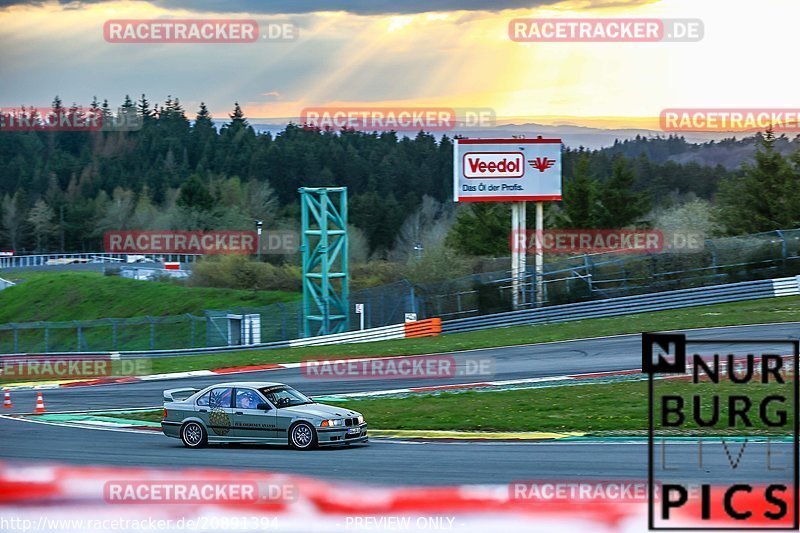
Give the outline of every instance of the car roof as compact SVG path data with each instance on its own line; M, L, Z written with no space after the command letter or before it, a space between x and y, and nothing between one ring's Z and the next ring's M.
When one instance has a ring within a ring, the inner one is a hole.
M211 385L216 388L219 387L242 387L259 388L277 386L288 386L284 384L276 382L256 381L248 382L241 381L237 382L232 382L218 383Z

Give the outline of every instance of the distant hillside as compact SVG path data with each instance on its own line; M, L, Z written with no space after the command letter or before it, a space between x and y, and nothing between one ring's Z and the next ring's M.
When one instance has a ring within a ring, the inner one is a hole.
M664 133L652 130L631 128L621 129L608 129L571 125L559 125L555 126L532 123L523 123L519 124L499 124L494 127L485 127L477 129L467 128L457 128L451 131L435 134L440 139L444 136L452 137L456 135L469 138L509 138L516 136L535 137L539 135L560 138L567 147L576 148L582 146L588 149L600 149L611 146L617 140L632 139L637 136L654 137ZM285 129L288 122L283 123L268 119L253 119L252 126L259 133L269 133L276 136ZM687 137L690 141L703 142L722 137L704 134L697 134ZM397 133L398 137L414 138L418 131L402 131Z
M756 152L756 144L760 134L739 139L733 138L697 144L688 142L684 137L648 138L638 136L634 139L617 142L612 146L602 150L612 156L619 153L632 158L636 158L643 154L653 163L660 164L670 161L681 164L696 163L700 165L713 167L719 165L729 170L739 169L743 162L752 160ZM776 149L784 155L788 155L800 149L800 136L792 138L781 136L775 142Z

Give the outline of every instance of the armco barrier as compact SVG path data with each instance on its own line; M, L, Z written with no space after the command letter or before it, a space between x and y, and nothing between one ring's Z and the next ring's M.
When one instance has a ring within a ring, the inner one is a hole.
M139 265L161 263L165 261L178 261L182 263L194 263L202 255L196 254L117 254L98 252L96 253L62 253L0 256L0 270L9 269L24 269L42 267L63 267L67 269L78 265L95 264Z
M257 349L272 349L305 346L318 346L431 336L507 326L569 321L683 308L705 305L795 295L800 295L800 276L688 289L546 307L442 322L439 318L309 338L241 346L233 348L221 347L170 350L120 351L120 356L132 358L141 357L160 357L190 355L204 353L218 353ZM78 352L68 352L73 356Z
M365 342L416 337L436 336L442 332L441 320L437 318L430 319L364 330L308 338L288 341L289 347L308 346L315 346L348 343Z
M443 323L442 330L443 334L471 331L495 327L569 321L665 310L705 305L800 294L800 282L797 277L770 279L687 289L554 306L447 321Z
M74 357L80 355L118 355L126 358L149 357L158 357L227 352L257 349L273 349L306 346L322 346L349 343L367 342L396 339L427 337L439 335L442 330L442 323L439 317L412 322L368 329L293 340L238 346L234 348L218 347L172 350L128 351L112 352L60 352L46 354L51 357ZM5 357L19 356L21 354L0 354L0 358Z

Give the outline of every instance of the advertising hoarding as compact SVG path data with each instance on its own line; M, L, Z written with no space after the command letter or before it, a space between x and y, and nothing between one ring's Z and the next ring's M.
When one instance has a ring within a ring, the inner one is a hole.
M484 202L561 201L561 139L524 139L456 139L454 149L454 200L461 202Z

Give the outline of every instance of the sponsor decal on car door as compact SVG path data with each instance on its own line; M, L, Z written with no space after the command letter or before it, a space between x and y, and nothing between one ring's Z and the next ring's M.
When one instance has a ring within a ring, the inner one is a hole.
M205 424L208 429L209 437L228 437L231 431L232 425L233 409L231 408L233 397L233 388L216 388L201 396L196 402L196 409L197 415Z
M242 438L272 439L277 437L276 426L276 409L265 400L257 391L247 388L236 388L233 417L234 426L230 436ZM266 403L270 406L270 410L258 409L257 405Z

